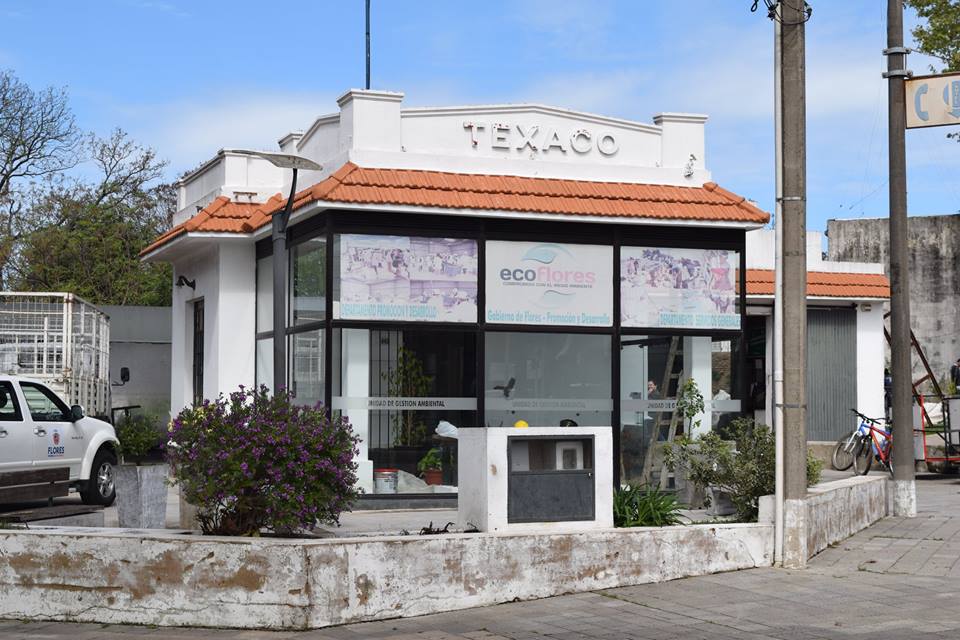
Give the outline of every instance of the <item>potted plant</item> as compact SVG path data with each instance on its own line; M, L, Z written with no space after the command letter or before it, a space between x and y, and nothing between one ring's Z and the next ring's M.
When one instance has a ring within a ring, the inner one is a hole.
M123 417L116 426L122 463L116 467L116 502L120 528L133 528L161 529L165 527L165 520L167 496L167 464L162 461L162 456L150 456L163 448L165 433L159 426L156 418L145 415Z
M424 480L428 485L438 485L442 484L442 462L440 449L435 447L430 449L419 461L417 465L417 469Z

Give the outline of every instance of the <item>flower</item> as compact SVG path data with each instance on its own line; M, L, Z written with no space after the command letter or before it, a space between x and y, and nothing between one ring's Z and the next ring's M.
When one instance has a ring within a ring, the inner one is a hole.
M200 406L185 409L172 421L167 454L175 481L181 486L188 501L198 506L198 519L204 532L225 535L257 535L261 529L287 534L314 527L317 522L336 523L342 510L357 497L356 457L359 440L345 419L331 417L323 406L303 407L294 404L290 395L284 391L273 396L262 386L254 389L241 389Z

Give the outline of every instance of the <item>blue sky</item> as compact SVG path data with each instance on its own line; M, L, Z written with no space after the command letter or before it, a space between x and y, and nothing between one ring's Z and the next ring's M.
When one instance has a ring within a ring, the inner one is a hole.
M373 0L373 88L405 91L409 106L533 101L645 121L660 110L708 113L706 162L717 182L773 211L773 26L763 14L749 12L750 0L623 1L603 0L521 0L509 1ZM334 99L348 87L363 87L363 0L311 1L102 0L98 1L0 0L0 67L10 69L34 87L66 86L80 126L104 134L118 125L170 161L170 178L198 164L226 145L273 148L278 137L290 130L307 127L315 116L337 110ZM815 11L807 29L808 99L808 228L824 230L827 218L886 216L886 86L884 80L885 0L811 0ZM960 144L945 139L946 128L907 132L910 215L960 212ZM909 67L925 74L931 61L914 54Z

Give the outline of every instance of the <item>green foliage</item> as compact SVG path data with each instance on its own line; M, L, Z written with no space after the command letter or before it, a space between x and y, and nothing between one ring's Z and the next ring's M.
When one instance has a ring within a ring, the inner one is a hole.
M673 494L662 492L656 487L624 486L616 489L613 498L614 524L616 527L665 526L681 524L679 503Z
M20 270L15 287L35 291L69 291L98 304L163 306L171 303L171 270L168 264L144 263L139 260L139 251L159 235L159 229L149 225L143 225L125 217L116 208L77 203L76 213L61 225L41 229L27 236L23 241L19 258Z
M684 383L678 394L676 409L685 421L690 421L695 416L702 413L705 407L703 397L699 390L697 383L693 378L688 378ZM690 423L687 432L689 433L699 427L700 421L698 420L694 423Z
M115 426L116 435L119 441L119 451L125 462L132 462L140 465L151 451L164 448L166 432L155 417L144 415L135 415L121 418Z
M729 494L737 512L738 519L745 521L756 521L759 497L775 493L775 438L769 427L755 424L752 420L741 418L731 422L730 430L734 438L733 442L722 440L718 433L708 433L694 440L685 437L665 446L665 462L671 470L681 469L690 481L701 489L714 487ZM820 481L823 464L808 452L807 461L807 481L810 486Z
M443 466L442 462L440 449L435 447L430 449L419 461L417 465L417 469L421 474L428 470L442 470Z
M911 32L921 52L938 58L944 62L945 66L940 72L960 70L960 3L956 0L907 0L907 4L915 10L921 21ZM931 68L931 72L938 72Z
M340 515L357 497L357 438L345 418L331 416L323 408L299 406L285 390L272 395L264 385L257 389L244 389L184 410L171 422L167 452L173 477L189 503L197 505L199 524L204 533L220 535L258 535L263 528L284 536L311 529L318 523L337 524Z
M425 374L422 362L413 351L401 346L398 352L396 365L387 372L382 374L388 385L388 394L392 397L424 397L429 394L434 378ZM402 411L395 414L394 419L394 446L416 446L425 442L427 435L427 427L418 411Z

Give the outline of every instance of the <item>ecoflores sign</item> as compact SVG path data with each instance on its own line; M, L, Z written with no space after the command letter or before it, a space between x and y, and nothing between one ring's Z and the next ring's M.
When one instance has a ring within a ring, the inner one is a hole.
M486 246L486 322L498 324L524 324L608 327L612 325L613 281L612 248L607 246L550 243L487 241Z
M471 145L476 149L485 148L507 150L515 150L521 152L566 154L570 152L576 155L584 155L595 153L607 157L615 155L619 149L619 144L614 134L607 132L597 132L584 128L568 131L532 124L507 124L464 121L463 126L469 133Z

